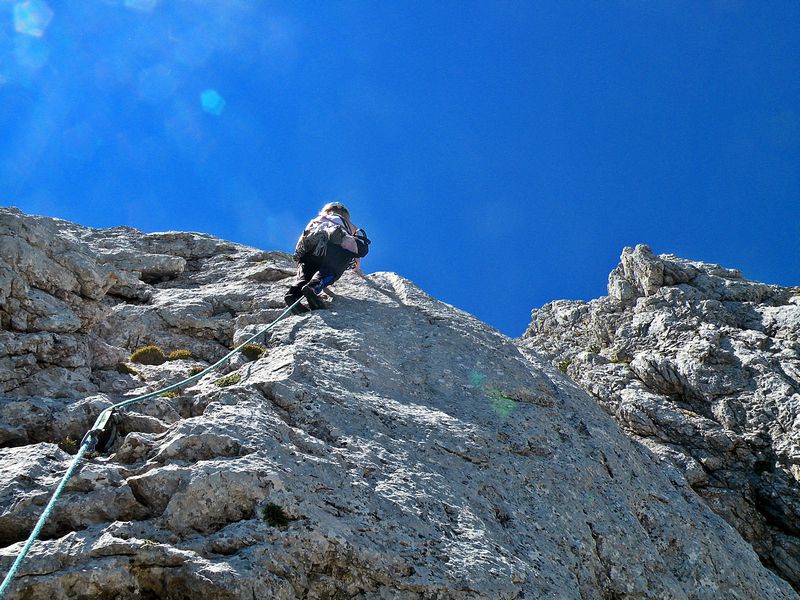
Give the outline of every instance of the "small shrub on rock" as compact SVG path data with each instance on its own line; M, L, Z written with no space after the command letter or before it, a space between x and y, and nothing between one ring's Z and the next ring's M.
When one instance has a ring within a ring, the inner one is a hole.
M160 397L169 398L171 399L180 396L180 391L178 390L174 390L166 392L160 394Z
M161 365L167 360L163 352L159 347L153 345L149 345L138 349L133 352L130 357L130 361L142 364L151 365Z
M190 377L198 374L200 373L205 369L202 367L192 367L188 372L188 376Z
M266 352L266 349L263 345L254 343L248 343L243 346L240 352L247 358L252 361L257 360Z
M213 382L220 387L225 387L239 383L241 379L241 375L238 373L233 373Z
M184 349L179 349L171 352L170 353L167 358L169 361L176 360L187 359L192 357L191 351Z
M556 365L561 372L566 374L571 362L570 358L565 360L561 361Z
M58 447L69 454L73 455L77 453L79 448L78 441L69 436L67 436L62 440L58 443Z

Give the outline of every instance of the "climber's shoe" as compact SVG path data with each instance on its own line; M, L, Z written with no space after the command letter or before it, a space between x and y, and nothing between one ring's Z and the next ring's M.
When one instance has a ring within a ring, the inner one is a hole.
M316 310L323 309L327 308L325 304L319 296L315 291L311 285L305 285L301 290L308 303L311 310Z
M284 295L284 301L287 307L294 305L302 296L297 296L290 294ZM301 304L297 304L292 308L291 312L296 315L300 315L310 311L309 309Z

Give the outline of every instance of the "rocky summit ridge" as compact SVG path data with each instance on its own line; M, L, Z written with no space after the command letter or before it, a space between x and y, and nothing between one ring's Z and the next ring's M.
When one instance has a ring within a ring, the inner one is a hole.
M28 600L73 598L352 599L624 599L799 598L778 566L739 525L705 496L697 484L710 467L675 443L631 429L619 414L621 384L610 373L591 388L586 363L636 370L639 351L615 337L595 352L578 347L590 336L589 322L576 318L574 343L565 323L546 344L537 315L525 340L513 340L392 273L348 274L335 286L330 310L286 318L260 341L267 351L259 357L242 355L218 374L206 376L174 398L161 397L134 406L118 416L119 437L109 453L88 458L70 484L7 597ZM5 573L70 460L70 440L79 439L101 409L120 399L157 389L211 363L279 315L292 261L287 254L258 250L193 232L142 233L129 228L94 229L2 207L0 223L0 572ZM791 426L774 402L762 410L763 428L727 438L754 474L791 486ZM642 299L666 294L664 269L659 279L619 273L617 319ZM780 309L793 306L790 293L768 287L753 303L774 317L774 329L760 332L771 340L792 323ZM130 363L131 352L149 344L184 352L158 365ZM715 410L681 404L688 417L713 429ZM773 549L792 536L764 516ZM641 383L642 402L680 402ZM698 447L728 435L698 427ZM674 434L643 408L636 418ZM761 398L753 390L752 401L734 414L752 415ZM739 379L726 371L718 380L736 392ZM765 363L770 343L750 333ZM775 429L770 417L789 433L756 442ZM746 282L729 276L731 294ZM717 379L698 370L698 381Z
M588 302L558 301L533 311L531 324L523 338L524 345L555 363L597 400L634 439L677 467L694 490L750 543L768 567L800 589L800 350L800 289L763 284L745 279L740 271L666 255L657 256L645 245L624 249L619 266L609 275L608 296Z

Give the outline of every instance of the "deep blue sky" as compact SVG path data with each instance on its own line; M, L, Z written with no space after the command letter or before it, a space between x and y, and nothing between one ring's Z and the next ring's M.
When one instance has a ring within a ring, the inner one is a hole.
M624 245L646 242L656 250L741 268L747 277L780 284L800 284L800 1L642 0L491 2L277 2L226 0L105 0L0 2L0 204L100 227L124 224L144 230L197 230L267 249L291 250L301 227L325 201L341 199L375 242L364 269L397 271L430 292L514 336L528 324L530 309L554 299L588 299L605 294L606 279Z

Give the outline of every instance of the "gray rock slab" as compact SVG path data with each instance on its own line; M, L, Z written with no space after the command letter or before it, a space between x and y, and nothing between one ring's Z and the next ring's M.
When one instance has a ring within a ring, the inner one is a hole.
M595 400L545 358L392 273L347 274L336 284L330 310L286 318L260 340L267 351L256 360L239 357L219 373L207 375L175 397L150 399L118 416L121 435L108 455L88 458L69 487L42 539L35 544L8 596L13 599L112 598L392 598L397 599L602 598L703 599L798 598L788 583L763 566L750 544L687 484L687 478L653 446L631 439ZM19 361L20 369L6 379L7 400L0 408L0 530L0 572L8 568L71 456L51 443L85 426L108 403L158 389L215 360L277 315L293 264L287 254L265 252L195 233L143 234L129 228L98 230L0 208L7 244L21 240L48 258L43 240L62 239L85 259L62 265L61 279L44 289L35 263L19 255L1 275L65 301L77 315L94 314L70 334L15 321L17 296L4 296L0 361ZM711 427L713 413L697 413L687 426L657 405L658 395L653 391L630 409L630 419L666 436L673 429ZM631 256L631 302L660 302L657 282L689 276L651 268L646 258ZM662 352L636 364L659 366L653 380L664 386L699 386L708 374ZM586 355L585 360L610 373L598 384L621 394L638 378L628 365ZM192 358L144 366L122 359L144 344L191 351ZM703 470L723 445L730 454L744 445L710 428L700 456L670 447ZM718 350L699 346L696 352L728 369L742 361L732 341ZM56 350L56 336L68 335L87 354L81 365ZM787 534L773 541L775 561L793 565L794 539ZM579 325L591 311L573 302L563 322ZM86 399L80 378L109 390ZM705 383L742 387L735 375L722 375ZM625 386L609 375L625 370ZM90 286L92 268L102 285ZM727 408L734 416L747 407Z

